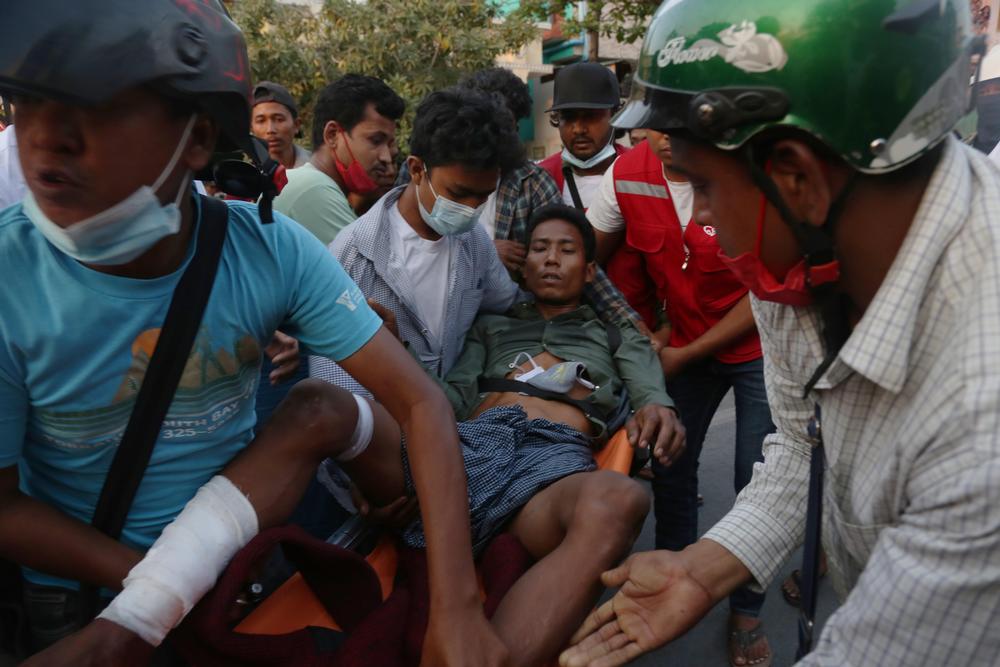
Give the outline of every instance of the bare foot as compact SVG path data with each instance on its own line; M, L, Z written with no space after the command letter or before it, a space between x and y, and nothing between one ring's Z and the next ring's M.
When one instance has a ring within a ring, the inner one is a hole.
M759 619L743 615L731 614L729 618L728 652L730 664L736 667L756 666L761 667L770 667L772 655L768 641Z

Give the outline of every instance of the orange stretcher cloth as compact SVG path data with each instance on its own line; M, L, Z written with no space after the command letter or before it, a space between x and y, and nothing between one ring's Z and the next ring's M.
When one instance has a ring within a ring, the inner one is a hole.
M296 573L265 600L234 629L239 633L283 635L310 626L328 628L336 630L340 629L300 574ZM380 581L383 601L391 594L398 563L398 554L393 538L385 535L366 559L375 571ZM620 429L594 457L599 468L628 474L633 456L633 452L624 429Z

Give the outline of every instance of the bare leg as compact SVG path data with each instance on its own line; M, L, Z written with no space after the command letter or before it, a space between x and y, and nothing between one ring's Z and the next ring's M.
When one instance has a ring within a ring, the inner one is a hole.
M251 444L225 467L222 473L248 496L257 513L260 529L280 524L291 514L320 463L326 458L335 457L347 448L358 418L357 404L349 392L320 380L304 380L295 385ZM372 403L375 424L372 442L366 451L344 467L365 495L377 504L386 503L404 494L405 488L400 451L400 429L382 406Z
M556 656L585 617L601 592L600 574L625 556L636 538L649 507L649 494L637 483L618 473L608 471L575 474L557 482L535 496L514 518L509 528L539 562L523 575L507 594L491 621L511 653L512 664L520 666L545 664Z

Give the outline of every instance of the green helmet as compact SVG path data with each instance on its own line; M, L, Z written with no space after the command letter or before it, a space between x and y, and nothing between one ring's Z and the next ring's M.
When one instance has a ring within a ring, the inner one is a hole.
M636 76L637 94L614 120L616 127L690 131L723 149L735 149L767 129L789 127L809 133L861 172L882 173L901 167L934 147L968 110L972 54L982 51L982 41L972 36L968 0L666 0L653 17L641 51Z

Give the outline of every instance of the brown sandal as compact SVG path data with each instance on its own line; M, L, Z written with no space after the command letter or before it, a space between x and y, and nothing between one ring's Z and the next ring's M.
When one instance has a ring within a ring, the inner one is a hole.
M799 608L801 603L801 571L796 569L782 582L781 589L782 594L786 602L793 607ZM823 555L820 564L819 578L821 579L826 575L827 567L825 555Z
M791 575L782 582L781 590L783 597L788 604L795 608L799 608L801 603L801 571L797 569L791 573Z

